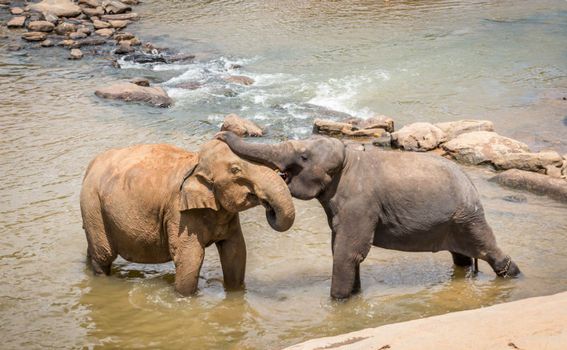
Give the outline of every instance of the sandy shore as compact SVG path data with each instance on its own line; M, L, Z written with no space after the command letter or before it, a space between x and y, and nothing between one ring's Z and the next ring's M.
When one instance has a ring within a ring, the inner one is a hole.
M390 349L394 350L405 349L552 349L567 349L567 291L555 295L531 298L484 308L459 312L362 330L337 336L311 340L286 348L290 350L307 349L364 349L381 350Z

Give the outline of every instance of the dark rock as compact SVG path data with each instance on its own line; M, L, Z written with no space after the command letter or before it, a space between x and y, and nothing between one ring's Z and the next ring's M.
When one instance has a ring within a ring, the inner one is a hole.
M192 61L195 57L195 55L186 53L180 53L178 54L177 54L167 57L167 61L172 63L173 62L188 61Z
M253 122L246 119L242 118L235 114L228 114L225 118L223 123L221 127L221 131L230 131L241 137L248 136L255 137L259 137L263 136L263 132L261 128Z
M133 62L142 64L149 63L167 63L166 59L161 55L160 54L154 55L137 52L128 55L124 57L124 60L129 62Z
M139 4L139 0L121 0L122 3L129 5L137 5Z
M514 169L510 169L499 174L490 179L504 186L512 188L524 190L537 194L549 196L551 198L567 204L567 181L563 179L557 179L542 174L526 171Z
M79 48L85 46L92 46L103 45L107 43L106 39L94 37L92 38L87 38L74 42L72 46L75 48Z

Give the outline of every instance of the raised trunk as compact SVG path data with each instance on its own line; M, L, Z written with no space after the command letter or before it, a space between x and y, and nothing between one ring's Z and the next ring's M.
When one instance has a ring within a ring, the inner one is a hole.
M295 211L291 195L284 181L273 171L265 167L258 167L257 174L257 179L253 182L257 184L255 190L256 194L266 208L266 218L271 227L275 230L281 232L288 230L293 224L295 217Z
M291 161L293 150L290 143L286 142L275 145L269 145L253 143L247 143L235 135L230 136L223 140L231 149L235 153L241 157L251 161L257 162L283 171Z

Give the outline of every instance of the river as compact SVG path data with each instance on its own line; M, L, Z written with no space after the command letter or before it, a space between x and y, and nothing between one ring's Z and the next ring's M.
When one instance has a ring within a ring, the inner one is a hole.
M502 248L512 256L524 273L522 279L500 280L483 261L477 276L453 267L449 253L406 253L373 248L361 268L362 292L344 304L329 299L331 268L330 233L323 210L316 201L295 201L298 217L292 229L282 234L269 229L261 207L242 213L241 219L248 249L246 291L226 293L222 286L222 273L215 248L208 248L197 297L181 298L173 292L173 264L143 265L117 260L111 277L94 277L85 264L86 242L81 224L78 198L83 174L90 159L106 149L140 143L169 143L194 150L217 131L224 115L234 112L268 127L266 142L309 136L317 105L362 117L380 113L395 118L397 128L413 121L436 122L467 118L492 119L498 132L526 143L534 150L550 148L567 154L567 102L561 99L567 95L567 2L562 0L520 1L259 1L146 1L136 8L143 20L128 27L143 40L197 54L194 64L154 65L122 64L122 69L113 68L107 59L87 54L82 61L67 61L64 48L7 51L7 45L15 34L0 26L0 320L1 349L72 348L275 349L313 338L567 290L567 206L544 197L508 190L486 180L493 174L490 169L465 167L481 194L488 219ZM163 86L176 102L166 110L98 99L93 92L97 87L142 75ZM221 78L229 73L250 76L256 83L248 87L228 84ZM197 83L197 90L175 88L181 82ZM505 198L525 194L526 202L516 203Z

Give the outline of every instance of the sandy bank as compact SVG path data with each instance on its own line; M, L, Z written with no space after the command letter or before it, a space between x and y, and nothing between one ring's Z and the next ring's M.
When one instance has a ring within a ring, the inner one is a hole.
M567 348L567 291L555 295L531 298L479 309L459 312L362 330L333 337L315 339L286 348L290 350L305 349L390 349L394 350L405 349L561 349Z

